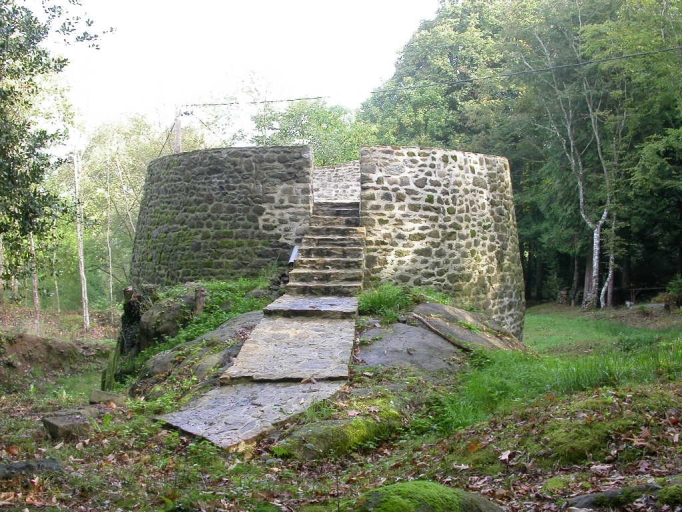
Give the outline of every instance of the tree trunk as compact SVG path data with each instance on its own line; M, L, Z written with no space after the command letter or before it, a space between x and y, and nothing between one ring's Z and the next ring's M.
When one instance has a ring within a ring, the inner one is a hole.
M583 303L583 309L590 309L599 307L597 292L599 288L600 254L601 250L601 233L602 223L599 223L594 226L593 233L592 255L591 264L591 274L590 276L589 291L586 287Z
M539 301L543 300L542 291L543 284L544 278L544 266L542 258L536 257L535 260L535 273L536 277L535 286L535 299Z
M570 302L571 306L575 306L577 301L577 296L579 289L579 283L580 275L579 271L580 269L578 253L580 245L579 238L576 236L574 240L575 244L575 249L572 255L573 271L572 283L570 291Z
M608 271L606 279L600 295L600 301L601 307L609 307L613 305L613 285L615 269L616 232L617 216L614 214L611 226L611 232L609 242L609 252Z
M613 281L615 269L615 251L613 247L611 247L609 256L608 271L607 277L601 291L600 298L600 303L602 308L612 306L613 299L612 297ZM610 300L606 299L608 294L610 297ZM612 292L609 294L609 290Z
M81 164L80 158L77 152L74 155L74 188L76 204L76 221L78 249L79 271L81 285L81 289L83 316L83 323L84 329L87 333L90 327L89 308L89 304L87 290L87 281L85 271L83 240L83 206L80 195L80 186Z
M30 270L31 268L32 282L32 293L34 313L34 333L38 336L40 328L40 320L41 308L39 292L39 285L36 256L35 243L33 232L29 232Z
M4 303L4 294L5 286L4 273L5 269L4 260L4 248L2 235L0 235L0 304Z
M61 313L60 298L59 286L58 282L57 261L57 252L56 247L53 251L52 270L52 274L53 282L55 290L56 306L57 312L59 314Z
M110 182L110 175L107 167L107 200L106 223L106 239L108 263L108 273L109 295L109 321L110 325L114 325L114 303L113 280L113 266L111 240L111 205Z
M583 305L585 301L585 297L589 294L595 295L591 289L592 283L593 263L593 259L590 254L586 259L584 279L583 292Z

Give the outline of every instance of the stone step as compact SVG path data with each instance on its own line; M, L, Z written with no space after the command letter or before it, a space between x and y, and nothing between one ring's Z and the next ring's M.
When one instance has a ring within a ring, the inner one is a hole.
M272 303L265 307L263 311L266 316L299 317L309 317L333 319L342 319L355 318L357 311L358 299L354 297L306 297L302 296L285 294Z
M340 237L365 236L366 232L364 227L334 226L309 226L306 232L306 236L319 236Z
M309 259L338 258L363 259L364 248L362 246L350 247L334 246L336 247L322 246L304 246L299 249L299 259Z
M302 248L311 247L364 247L364 243L365 239L364 235L338 236L327 236L305 235L302 241Z
M344 217L330 216L312 215L310 218L309 226L341 226L360 227L360 217Z
M347 270L349 269L342 270L332 269L328 270L300 269L295 269L289 273L289 284L294 283L328 283L332 282L343 283L361 282L363 275L362 269Z
M299 258L296 259L295 268L300 269L328 270L337 269L353 269L362 270L363 268L364 261L362 257L348 258L336 258L332 257L320 258Z
M362 289L362 283L337 283L333 282L321 284L315 283L293 283L289 282L286 287L287 294L301 295L318 296L316 297L328 296L351 297L357 295Z
M315 202L313 205L313 215L323 216L346 217L360 217L360 206L359 202L352 202L348 203L340 202Z

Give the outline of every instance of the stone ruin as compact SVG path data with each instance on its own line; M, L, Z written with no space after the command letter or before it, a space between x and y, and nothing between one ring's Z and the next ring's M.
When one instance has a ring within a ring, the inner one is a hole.
M524 316L524 290L508 160L502 157L431 148L405 147L362 147L359 161L334 167L314 169L309 146L212 149L166 156L150 163L140 210L131 271L133 285L149 284L168 285L203 279L226 279L255 274L268 265L287 263L294 247L304 241L315 204L358 204L358 224L365 228L362 276L365 283L388 281L403 285L433 288L454 296L459 307L481 311L516 336L521 336Z

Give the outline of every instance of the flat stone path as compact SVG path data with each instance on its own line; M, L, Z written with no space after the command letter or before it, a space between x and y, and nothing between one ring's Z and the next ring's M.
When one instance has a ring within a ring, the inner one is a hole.
M344 381L322 381L316 383L268 382L253 382L215 388L178 412L163 415L157 418L188 432L204 438L223 448L236 447L269 431L292 416L305 412L313 403L330 397L344 386Z
M328 398L341 389L347 381L355 334L355 315L357 311L357 299L346 297L310 297L285 295L263 310L266 315L251 333L234 362L221 377L221 387L213 389L186 407L174 413L163 415L159 419L185 431L205 438L222 447L233 447L254 439L295 415L302 413L314 402Z
M221 376L221 381L227 384L233 379L269 380L347 379L349 374L349 364L353 346L355 327L354 320L346 319L342 320L319 318L272 318L266 317L258 325L244 344L234 364Z

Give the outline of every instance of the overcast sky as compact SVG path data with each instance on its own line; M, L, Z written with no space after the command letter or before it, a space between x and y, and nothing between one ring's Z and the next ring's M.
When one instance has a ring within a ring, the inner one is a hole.
M71 88L72 100L87 128L134 113L153 115L163 124L166 117L171 123L175 105L219 100L231 95L246 101L244 91L253 80L269 99L328 96L326 102L355 108L390 76L400 50L419 26L420 21L435 16L439 0L196 0L181 3L181 9L166 0L85 0L84 6L98 28L116 27L115 33L105 36L98 51L84 48L67 48L66 53L71 62L64 74Z

